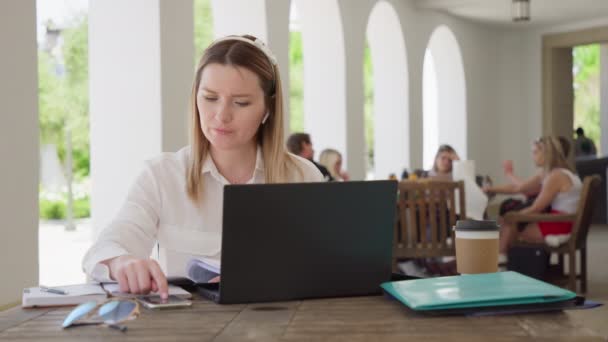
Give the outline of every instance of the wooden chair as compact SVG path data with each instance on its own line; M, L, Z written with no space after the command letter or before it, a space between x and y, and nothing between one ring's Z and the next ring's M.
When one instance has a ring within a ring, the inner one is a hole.
M517 246L526 246L536 248L542 248L550 253L554 253L558 254L560 272L563 277L567 277L567 287L572 291L576 292L576 280L579 279L581 283L581 293L587 293L587 247L586 243L588 233L591 223L593 212L594 202L599 192L601 178L596 175L585 177L582 188L581 195L576 213L569 215L543 214L531 214L525 215L514 212L506 214L504 219L516 224L522 222L526 223L541 222L551 222L570 221L574 222L570 239L565 243L557 247L552 247L545 244L536 244L521 242L516 243ZM580 275L576 271L576 252L580 250ZM566 254L568 257L568 273L565 275L564 264L564 258Z
M423 180L421 181L403 181L399 182L398 208L394 233L393 254L393 270L397 272L397 263L398 259L449 256L455 256L454 241L452 227L456 224L457 217L466 218L464 182L439 181L431 180ZM457 213L456 197L459 202L459 209ZM458 190L458 197L455 196Z

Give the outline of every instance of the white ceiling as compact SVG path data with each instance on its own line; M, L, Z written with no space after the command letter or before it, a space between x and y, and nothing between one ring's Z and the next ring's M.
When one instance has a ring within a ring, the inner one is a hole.
M475 21L504 26L517 27L522 26L526 27L535 26L533 27L561 24L565 24L608 17L608 0L530 0L531 6L531 21L527 23L514 23L511 18L512 14L511 9L512 0L413 0L416 8L442 11L457 16Z

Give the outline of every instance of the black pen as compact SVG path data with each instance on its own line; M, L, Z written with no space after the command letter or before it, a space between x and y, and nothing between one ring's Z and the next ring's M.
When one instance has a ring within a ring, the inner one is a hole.
M39 287L41 291L51 293L65 295L69 294L65 291L60 289L50 288L45 286L41 286Z

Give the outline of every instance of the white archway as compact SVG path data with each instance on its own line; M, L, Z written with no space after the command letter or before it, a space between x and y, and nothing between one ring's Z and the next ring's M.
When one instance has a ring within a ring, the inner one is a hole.
M372 58L374 86L374 152L375 178L382 179L387 178L390 173L400 174L404 167L409 167L410 159L409 116L409 92L406 47L399 18L394 8L387 1L380 1L375 6L370 15L367 28L367 36Z
M467 119L466 96L466 84L462 57L459 45L452 31L446 26L442 25L435 29L431 36L425 53L423 71L423 162L425 168L430 168L433 163L433 159L439 144L449 144L456 150L462 160L467 158Z
M348 160L346 145L346 118L345 63L344 40L341 17L339 6L337 0L295 0L302 34L304 76L304 125L305 131L311 134L315 150L319 152L326 148L333 148L341 152L346 165Z

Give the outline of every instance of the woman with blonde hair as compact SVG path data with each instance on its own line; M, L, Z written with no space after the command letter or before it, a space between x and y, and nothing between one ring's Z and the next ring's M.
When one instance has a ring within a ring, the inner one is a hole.
M319 159L319 163L325 167L329 172L334 180L339 181L348 181L349 177L347 173L342 170L342 155L337 150L331 149L326 149L321 152Z
M523 214L539 213L545 211L554 214L572 214L576 212L582 186L580 178L574 174L573 170L567 161L559 137L545 136L535 141L532 146L533 159L539 170L533 177L520 184L513 184L485 188L485 192L510 194L521 193L539 193L532 205L517 212ZM501 233L499 250L502 255L506 254L510 245L518 238L527 242L542 243L547 235L562 235L571 233L573 222L546 222L530 223L521 227L517 227L512 223L508 222L508 216L501 224Z
M83 260L83 270L96 281L117 280L122 291L140 294L159 291L162 297L167 297L167 276L186 276L186 263L193 257L201 257L219 264L221 247L223 187L228 184L238 184L321 181L322 177L316 167L306 160L288 153L283 145L283 98L279 69L274 56L265 44L251 35L224 37L212 43L205 51L197 67L191 93L190 145L174 153L165 153L147 162L117 216L102 232ZM149 258L153 249L158 242L158 262Z

